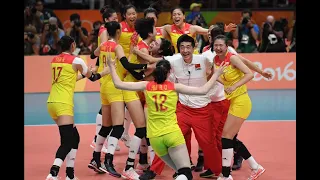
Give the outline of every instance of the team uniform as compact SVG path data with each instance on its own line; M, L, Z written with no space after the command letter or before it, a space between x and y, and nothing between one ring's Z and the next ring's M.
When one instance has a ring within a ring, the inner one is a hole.
M126 57L129 57L130 51L130 45L131 41L130 40L132 35L134 34L135 30L135 29L130 27L125 21L123 21L119 24L121 25L121 30L122 32L119 40L119 44L122 46Z
M184 23L184 26L182 30L180 29L174 24L171 25L171 30L170 34L172 45L174 46L176 54L178 52L177 43L178 39L181 35L186 34L190 36L191 36L190 31L190 27L193 25L186 23ZM195 54L199 54L198 50L195 49L193 53ZM195 38L194 36L193 38Z
M157 31L156 38L156 39L163 38L163 33L162 32L163 28L161 27L156 27L156 33Z
M146 102L148 107L147 130L147 136L150 140L151 145L157 155L161 157L168 154L168 148L172 148L180 145L185 144L185 140L177 122L176 111L178 96L174 89L174 85L172 82L166 81L162 84L158 84L154 81L150 81L147 85L145 90Z
M51 67L53 71L52 81L52 85L49 96L47 102L48 107L48 111L50 115L53 119L57 119L60 116L65 115L74 116L74 112L73 109L74 105L73 101L74 93L75 86L78 73L72 68L72 64L81 64L83 68L84 73L87 73L87 67L82 59L66 53L62 53L54 58L51 63Z
M252 108L252 104L249 96L247 92L247 87L245 84L239 87L230 94L225 94L225 97L230 100L230 102L229 113L237 117L239 117L243 119L247 119L250 114ZM224 88L226 88L230 87L241 79L244 75L245 74L238 69L234 68L230 63L230 57L234 55L228 51L225 58L225 63L229 63L230 65L227 66L224 74L220 76L224 84ZM217 55L216 57L215 55L214 62L217 67L222 63L222 62Z
M103 105L110 105L110 103L115 102L122 102L124 101L123 94L122 90L115 88L112 78L110 74L107 75L101 78L101 85L100 89L101 103ZM109 51L113 59L116 59L115 48L117 45L116 41L109 40L104 43L100 49L100 55L99 57L100 61L105 62ZM126 71L122 65L119 60L116 60L117 74L120 78L122 80L124 79ZM100 64L103 66L103 63Z

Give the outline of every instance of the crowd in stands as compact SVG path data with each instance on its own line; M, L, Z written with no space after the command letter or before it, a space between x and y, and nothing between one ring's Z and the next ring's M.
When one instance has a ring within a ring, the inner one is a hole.
M65 35L69 35L75 39L77 46L77 54L84 55L89 55L98 46L97 39L99 28L102 22L98 20L93 23L93 30L90 32L85 28L81 26L81 18L79 14L72 14L70 17L71 27L65 30L61 22L52 10L44 8L44 4L42 0L36 0L35 2L26 6L24 10L24 55L55 55L59 53L58 51L57 43L60 38ZM250 10L245 10L241 12L242 16L238 22L233 22L238 24L236 30L228 33L225 35L229 38L228 45L236 48L237 52L242 53L273 52L296 52L296 33L295 12L294 15L293 22L290 24L286 18L275 19L272 14L267 17L265 22L260 25L256 24ZM192 3L190 6L190 12L186 17L186 22L192 24L198 25L207 28L211 25L207 23L200 11L202 4L198 3ZM200 51L209 43L207 37L202 35L197 35L198 48ZM217 24L224 28L224 22L217 22Z

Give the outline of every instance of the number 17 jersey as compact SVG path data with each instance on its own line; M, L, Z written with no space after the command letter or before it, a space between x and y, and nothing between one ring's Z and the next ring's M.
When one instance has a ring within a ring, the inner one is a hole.
M74 106L73 99L74 95L74 91L77 77L77 72L73 69L72 65L74 61L77 57L74 56L66 53L63 53L53 58L51 62L52 80L52 85L49 96L47 102L51 102L68 104L69 105Z
M158 84L153 81L149 81L146 87L145 94L147 106L148 115L147 120L147 138L158 137L176 131L181 131L177 123L176 113L176 109L178 98L178 96L174 88L174 84L172 82L166 81L162 84Z

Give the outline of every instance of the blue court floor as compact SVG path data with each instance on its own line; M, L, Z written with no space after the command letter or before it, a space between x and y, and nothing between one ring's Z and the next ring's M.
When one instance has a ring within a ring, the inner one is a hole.
M247 120L296 120L296 90L250 90L249 93L253 105L251 114ZM25 94L24 97L24 125L40 125L53 124L53 121L48 114L47 109L46 102L48 97L48 93L35 93L30 94ZM100 96L98 92L94 92L90 93L86 92L87 93L75 93L74 101L75 105L75 122L78 124L82 124L95 123L95 119L96 115L100 108Z

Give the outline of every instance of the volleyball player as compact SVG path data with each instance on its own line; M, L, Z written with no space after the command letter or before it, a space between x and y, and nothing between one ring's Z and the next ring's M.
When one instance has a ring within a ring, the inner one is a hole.
M89 72L87 66L82 59L70 54L75 51L76 45L74 39L69 36L64 36L59 40L58 45L61 49L62 53L59 55L54 57L51 63L51 67L53 75L52 80L52 85L47 103L48 112L59 128L61 144L56 153L56 156L54 162L46 179L49 180L58 180L58 173L63 162L67 157L66 168L66 180L73 180L77 179L74 175L74 166L76 155L80 141L80 137L76 126L74 125L73 110L74 105L73 100L75 85L77 80L82 79L78 77L78 70L83 77L87 77L92 81L98 80L108 72L104 69L101 73L93 74L90 70Z
M114 9L107 7L109 6L104 6L100 11L101 15L102 13L102 18L104 23L100 28L98 34L98 46L100 46L102 42L103 43L108 40L108 37L107 32L105 27L105 23L113 21L117 21L118 23L118 17L116 12ZM96 133L94 139L91 144L90 147L92 147L94 150L97 136L102 126L102 112L101 107L96 117ZM99 72L102 70L103 66L100 66L98 65L103 63L101 59L101 63L98 56L96 63L96 68L98 73ZM106 153L107 152L106 145L105 143L102 149L102 152ZM94 54L94 50L91 56L91 59L95 59L96 57ZM116 149L118 151L120 151L120 146L118 145Z
M216 83L214 86L215 91L209 93L212 103L213 119L213 123L217 124L217 128L213 130L215 133L215 137L216 143L221 154L222 149L221 138L224 125L228 114L229 106L229 100L226 99L223 86L221 83ZM209 29L208 34L208 38L210 43L207 49L203 51L202 55L207 57L212 64L214 58L216 54L213 50L213 44L212 39L219 35L224 35L224 30L217 25L212 25ZM232 47L228 46L228 51L234 54L240 58L244 64L245 64L252 70L258 73L267 78L271 78L271 74L263 71L257 66L249 60L238 54ZM234 150L235 154L234 155L234 159L232 169L237 171L241 167L243 159L242 157L238 155L237 151L238 147L243 143L235 137L234 140L234 146L235 146ZM213 177L214 173L209 169L208 170L200 174L200 177L207 178Z
M101 86L100 90L102 107L102 126L97 137L97 141L95 150L93 153L93 158L88 166L90 168L100 173L104 172L108 173L113 176L118 177L122 176L114 170L113 159L114 153L119 139L123 133L124 109L123 91L115 88L110 75L108 75L101 80ZM113 21L106 23L107 32L108 30L109 39L95 50L95 54L96 56L100 55L100 59L102 59L105 63L107 53L112 52L113 56L117 57L117 72L120 77L124 78L126 74L126 69L121 65L124 64L134 66L131 64L129 64L124 52L122 46L118 44L121 33L121 25L117 22ZM100 163L100 159L101 151L103 143L110 132L111 132L108 141L107 151L104 163ZM143 69L142 65L136 65L138 69ZM126 62L128 63L123 63L122 61Z
M222 63L226 63L228 65L225 71L224 75L219 77L219 81L223 83L226 94L226 98L230 100L230 106L227 118L224 127L221 140L222 144L222 176L217 179L219 180L231 180L233 179L230 173L232 160L233 156L233 151L234 143L233 139L240 129L242 124L245 120L250 114L252 106L250 98L247 92L247 88L245 84L253 78L253 74L247 66L235 55L229 52L228 51L227 41L225 36L220 35L215 37L213 47L216 54L217 54L214 60L215 66L219 67ZM265 172L265 170L262 166L258 164L247 149L245 145L242 142L237 153L246 160L248 160L250 167L252 170L251 174L248 180L255 180Z
M135 91L139 91L145 90L146 97L146 101L148 108L148 129L147 133L151 143L156 153L173 169L178 173L177 179L186 179L191 180L192 176L189 157L188 153L182 133L177 123L176 116L176 109L178 97L176 92L188 94L206 94L214 83L217 77L223 73L224 66L220 66L220 68L204 86L196 88L197 87L190 87L180 84L174 84L166 80L170 72L171 67L169 62L166 60L162 60L157 63L156 68L153 73L154 78L154 82L140 81L142 82L122 82L116 73L115 66L109 56L108 59L108 63L115 86L120 89Z

